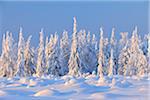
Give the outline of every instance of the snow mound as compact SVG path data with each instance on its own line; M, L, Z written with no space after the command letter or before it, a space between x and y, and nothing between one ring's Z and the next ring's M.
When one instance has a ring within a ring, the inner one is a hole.
M45 90L38 91L38 92L33 95L35 96L52 96L57 92L55 90L51 89L43 89Z
M28 86L32 87L37 85L37 82L31 79L30 80Z
M25 78L21 78L18 82L22 84L28 84L28 80Z
M5 87L18 87L22 85L18 83L13 83L15 84L10 84Z
M65 82L65 85L72 85L78 82L75 81L77 80L73 78Z
M131 83L126 80L122 80L124 81L119 81L115 83L112 83L116 86L122 88L127 88L133 85L131 84L133 83Z
M1 90L0 91L0 96L6 96L7 94L7 93Z

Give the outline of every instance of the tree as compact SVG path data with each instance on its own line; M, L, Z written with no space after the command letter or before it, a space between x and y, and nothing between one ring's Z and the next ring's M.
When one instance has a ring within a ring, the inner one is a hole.
M93 38L93 42L92 44L92 39L90 37L90 32L88 32L87 36L87 40L85 41L87 41L85 45L86 45L86 49L83 51L85 54L84 58L85 57L84 61L85 59L84 63L85 62L87 66L87 72L92 73L94 71L95 72L97 68L97 60L98 62L97 55L97 51L96 53L97 46L96 48L97 43L96 39Z
M118 67L119 66L118 70L118 74L123 75L127 75L128 71L129 71L127 65L128 67L129 57L130 57L129 48L127 44L126 44L120 52L119 56L118 65L119 63Z
M55 36L51 35L50 41L49 45L50 43L50 47L48 51L49 51L48 54L48 62L47 66L48 68L48 74L56 76L59 76L63 73L61 68L62 62L62 58L61 60L62 56L58 54L60 54L60 51L58 47L58 38L57 34L53 35Z
M114 69L113 72L114 74L117 74L117 70L118 70L118 56L119 56L119 53L118 53L118 45L117 45L117 40L115 39L115 28L112 29L111 38L110 38L110 51L111 51L111 49L113 49L113 52L115 52L115 53L113 53L113 56L114 56L113 62L114 62ZM111 52L110 53L111 53Z
M18 55L16 69L17 67L15 75L18 76L25 77L25 73L24 62L24 53L25 43L22 33L22 28L20 28L19 36L18 47Z
M100 28L100 36L99 49L98 62L98 72L97 72L100 77L99 81L102 82L104 82L103 70L104 60L103 47L104 43L103 36L103 30L104 29Z
M139 76L143 75L146 69L147 63L146 57L144 55L142 50L140 49L139 44L139 39L137 33L137 27L135 27L135 29L132 34L132 36L130 42L131 40L130 44L131 42L130 46L129 50L130 48L130 52L129 65L128 66L130 70L129 73L129 75L141 75Z
M52 39L51 38L53 37L52 34L50 39L49 41L48 37L46 37L45 48L45 73L48 74L48 70L49 62L49 52L52 50L50 50L52 47L52 41L51 43Z
M67 74L74 76L80 76L81 74L79 66L78 66L80 62L79 61L79 57L77 49L77 40L76 36L77 32L77 28L75 27L77 27L76 23L76 19L74 16L74 23L73 32L72 43L71 48L71 52L68 64L69 69L69 73Z
M15 57L16 53L15 51L16 45L14 42L12 35L12 33L9 33L7 30L6 35L5 34L3 35L2 48L2 53L0 59L0 77L13 77L15 68L16 56Z
M70 54L69 55L70 50L69 46L70 48L69 42L68 33L69 32L65 31L64 30L62 38L60 40L60 54L62 57L62 62L63 62L61 66L62 73L60 74L63 75L67 74L69 70L68 65L69 58Z
M93 73L91 72L96 71L97 61L97 57L95 51L94 53L95 49L96 48L92 48L92 45L90 41L91 41L90 37L90 33L89 32L87 36L85 30L81 30L78 34L78 47L79 45L78 49L80 61L80 65L79 66L81 70L82 73Z
M35 73L35 67L34 58L34 54L30 48L30 43L32 36L29 36L25 45L24 56L24 61L25 59L24 63L25 71L26 76L30 76Z
M123 75L123 74L126 75L127 71L127 62L129 61L130 53L129 55L129 51L128 47L129 49L128 42L128 37L127 39L128 33L126 32L121 32L120 35L121 33L121 38L119 42L119 50L118 65L118 74Z
M39 43L38 52L37 64L36 68L37 66L36 71L36 75L37 77L41 77L44 73L43 62L43 57L44 47L43 34L43 30L42 28L39 34L40 34L40 39Z

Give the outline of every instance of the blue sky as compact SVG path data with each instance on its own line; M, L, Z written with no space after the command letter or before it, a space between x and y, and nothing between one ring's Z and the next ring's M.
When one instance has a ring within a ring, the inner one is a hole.
M57 32L61 35L64 29L68 31L70 35L72 31L73 17L74 16L76 16L78 25L78 29L86 29L98 35L99 33L99 29L101 26L104 28L105 36L109 36L109 35L113 26L114 27L116 28L116 37L119 37L119 33L123 31L128 31L130 35L135 26L138 26L140 35L147 34L149 30L149 26L148 24L149 22L148 17L149 17L148 13L149 9L148 1L140 2L142 1L131 1L133 2L126 1L120 2L122 1L109 1L111 0L103 1L88 1L88 2L84 0L82 1L65 1L61 0L53 1L38 1L33 0L29 2L30 1L22 1L24 2L8 0L6 1L0 1L0 38L2 38L2 34L6 32L6 30L13 32L14 37L17 39L20 25L22 28L23 26L23 30L25 38L30 35L33 35L32 42L32 44L36 45L38 41L38 34L41 28L44 28L45 35L48 35Z

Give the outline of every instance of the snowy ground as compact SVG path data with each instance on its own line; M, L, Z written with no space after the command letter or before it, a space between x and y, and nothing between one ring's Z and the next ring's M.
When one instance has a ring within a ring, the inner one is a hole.
M17 78L11 79L1 78L0 81L0 100L12 100L10 99L19 100L51 100L49 99L58 100L81 100L85 99L100 100L150 100L150 79L146 78L147 77L142 78L132 77L127 77L125 78L121 76L115 76L112 78L105 77L105 83L98 83L98 77L97 77L93 75L89 75L84 78L82 77L78 78L74 78L69 76L65 76L60 78L52 78L48 77L44 78L34 78L36 77L29 78L20 78L22 79Z

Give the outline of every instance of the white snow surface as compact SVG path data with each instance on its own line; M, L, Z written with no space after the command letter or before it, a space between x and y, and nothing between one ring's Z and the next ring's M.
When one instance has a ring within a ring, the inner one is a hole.
M112 77L104 77L105 79L104 83L100 83L99 81L99 77L98 77L94 75L87 75L80 77L77 78L67 75L66 76L54 78L49 76L45 77L38 78L34 77L26 78L15 78L11 79L5 78L0 78L0 100L10 100L14 98L14 100L86 100L84 99L93 100L150 100L150 81L148 77L145 77L139 78L135 76L133 77L114 76Z

